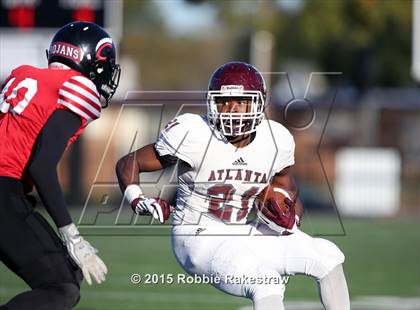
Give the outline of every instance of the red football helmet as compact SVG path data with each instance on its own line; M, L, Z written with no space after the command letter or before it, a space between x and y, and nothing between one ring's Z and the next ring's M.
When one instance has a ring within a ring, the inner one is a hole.
M263 119L263 114L266 96L266 89L265 82L262 75L256 68L249 64L235 61L236 62L229 62L221 66L214 72L209 81L207 98L208 116L211 125L212 125L226 136L238 136L254 132ZM220 113L217 108L216 102L219 97L238 97L251 100L251 110L245 113L234 112Z

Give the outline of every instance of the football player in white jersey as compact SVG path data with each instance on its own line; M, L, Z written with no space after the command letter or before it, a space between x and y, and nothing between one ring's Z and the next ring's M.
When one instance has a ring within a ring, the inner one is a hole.
M218 68L210 79L207 99L208 115L185 114L178 116L163 129L157 141L123 157L118 161L116 169L120 187L136 213L140 214L148 212L162 223L173 213L172 244L174 253L181 266L190 274L212 278L214 286L227 293L252 299L255 309L282 309L285 285L280 276L302 274L314 277L318 283L321 301L326 309L350 309L347 285L342 267L345 255L331 242L324 239L314 238L299 230L298 226L302 213L301 203L295 199L294 211L283 214L279 220L284 226L260 224L256 221L246 222L256 196L270 183L287 190L293 197L297 197L297 189L290 170L294 162L294 140L289 131L279 123L264 118L266 89L263 77L254 66L241 62L230 62ZM139 185L139 173L162 169L178 162L178 184L175 210L165 200L145 197Z

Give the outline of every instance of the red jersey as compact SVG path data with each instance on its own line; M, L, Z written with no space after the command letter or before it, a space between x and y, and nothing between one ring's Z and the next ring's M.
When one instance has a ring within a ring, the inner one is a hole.
M67 144L73 143L83 131L88 123L100 117L101 107L99 94L93 82L76 71L71 69L42 69L29 66L21 66L12 71L7 79L0 95L0 176L6 176L21 179L29 159L36 140L40 132L53 112L59 109L69 110L79 116L83 124Z

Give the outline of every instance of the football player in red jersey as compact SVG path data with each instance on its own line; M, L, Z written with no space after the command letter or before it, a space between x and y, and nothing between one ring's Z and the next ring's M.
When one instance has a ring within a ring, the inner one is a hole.
M85 22L73 22L60 29L55 35L47 52L49 68L38 68L26 65L14 69L4 83L0 95L0 259L6 266L20 277L30 286L31 290L19 294L6 303L1 309L71 309L79 300L80 283L84 277L90 285L94 279L98 284L104 281L107 269L94 248L79 233L69 214L58 179L56 167L66 147L76 140L89 123L99 118L101 113L101 108L106 107L118 87L120 68L116 61L116 52L114 44L109 34L96 24ZM45 219L33 207L27 195L34 184L49 214L58 228L62 241Z
M187 273L213 280L212 285L227 293L252 299L255 310L282 309L286 280L283 276L304 274L317 279L322 303L326 309L350 309L347 285L342 267L345 257L335 244L322 238L313 238L298 228L303 209L297 197L297 189L291 173L291 168L294 164L294 140L290 132L279 123L264 118L266 91L263 76L251 65L241 62L230 62L219 67L210 78L207 96L207 115L187 114L179 115L164 128L156 142L127 155L118 161L116 170L120 186L135 212L142 213L149 212L162 223L168 217L172 207L162 199L145 197L139 185L139 173L158 170L178 162L178 182L176 207L173 213L172 246L177 260ZM290 194L287 205L289 212L265 213L264 222L246 221L256 196L265 189L268 183L282 191Z

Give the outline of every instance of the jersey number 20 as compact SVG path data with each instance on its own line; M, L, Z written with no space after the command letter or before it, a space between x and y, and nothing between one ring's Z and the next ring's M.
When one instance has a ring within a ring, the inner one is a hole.
M230 221L232 213L234 207L228 204L232 201L235 190L234 186L230 184L223 184L221 185L215 185L209 188L207 192L209 197L209 212L218 218L224 221ZM241 207L238 211L236 221L240 221L247 216L251 197L255 195L258 191L258 187L252 187L243 193L241 199Z

